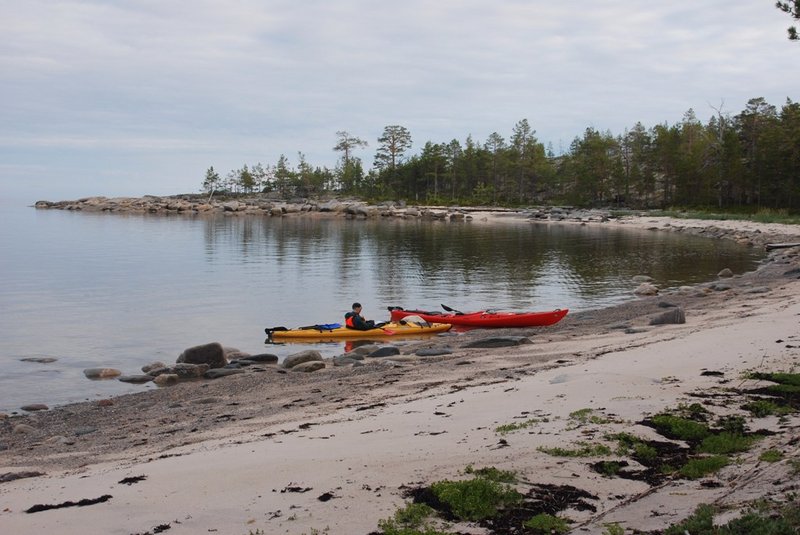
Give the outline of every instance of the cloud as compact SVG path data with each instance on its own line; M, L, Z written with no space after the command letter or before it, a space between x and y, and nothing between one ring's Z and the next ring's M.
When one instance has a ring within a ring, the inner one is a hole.
M208 165L224 170L255 162L274 163L282 153L294 160L300 150L313 165L335 165L335 131L344 129L372 143L361 156L371 164L376 139L387 124L402 124L410 129L417 149L426 141L464 140L469 133L480 142L495 130L507 137L516 121L527 117L540 140L565 147L588 126L619 133L641 120L646 126L676 121L691 107L704 119L724 100L726 112L740 112L748 98L761 96L779 106L788 96L796 100L800 79L796 65L796 47L785 39L786 17L769 4L682 0L664 3L604 0L581 5L533 0L407 2L395 5L358 0L262 1L55 1L33 0L0 4L0 114L0 153L10 166L0 168L0 182L18 185L12 169L44 169L40 182L58 179L98 194L137 188L131 176L161 176L166 193L198 187ZM74 164L87 156L116 170L111 180L101 167Z

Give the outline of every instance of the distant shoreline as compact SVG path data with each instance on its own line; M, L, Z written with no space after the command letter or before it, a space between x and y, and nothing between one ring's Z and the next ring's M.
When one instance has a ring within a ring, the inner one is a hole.
M72 200L53 201L41 200L32 205L37 209L50 209L107 213L198 216L317 217L357 219L418 219L458 223L465 222L494 223L559 223L588 224L599 223L639 229L678 232L715 239L728 239L747 246L763 247L769 244L796 241L800 236L800 225L768 224L737 220L732 221L681 219L665 216L654 216L643 210L636 215L615 216L611 210L564 207L542 207L518 209L503 207L428 206L390 201L374 204L354 199L274 199L262 194L228 200L208 198L200 193L168 196L118 197L93 196Z

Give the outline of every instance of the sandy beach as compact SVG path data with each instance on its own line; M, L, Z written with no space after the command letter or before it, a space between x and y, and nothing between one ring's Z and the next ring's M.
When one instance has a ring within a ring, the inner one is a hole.
M800 357L800 246L772 251L759 270L691 288L673 288L608 309L571 314L554 327L447 335L402 346L401 356L366 361L361 367L328 367L313 373L290 372L271 365L259 371L0 419L0 533L121 534L168 533L365 534L378 531L378 523L409 502L406 490L441 480L464 478L467 467L494 467L514 471L527 486L573 487L586 492L588 508L570 504L558 514L570 521L571 533L602 533L611 522L631 533L659 530L688 516L700 502L725 506L734 514L756 499L785 500L798 490L793 461L800 461L800 415L756 417L741 408L751 390L765 383L747 377L747 372L796 372ZM743 416L750 431L771 432L722 470L698 479L667 477L657 483L602 475L590 467L596 461L622 458L615 453L598 457L558 457L541 449L607 443L609 435L623 432L654 440L667 441L641 421L658 413L697 402L716 417ZM699 232L710 227L732 231L758 248L767 243L800 242L800 227L729 221L699 221L649 217L633 217L602 224L667 231ZM465 349L466 343L491 336L523 336L527 344L491 349ZM675 307L684 312L686 323L652 325L652 319ZM529 223L489 214L474 214L475 224ZM451 347L449 356L418 357L417 348ZM453 533L493 533L475 524L461 523L451 528ZM758 458L765 450L781 450L782 460L770 463ZM26 513L40 503L62 507ZM597 416L581 420L575 413Z

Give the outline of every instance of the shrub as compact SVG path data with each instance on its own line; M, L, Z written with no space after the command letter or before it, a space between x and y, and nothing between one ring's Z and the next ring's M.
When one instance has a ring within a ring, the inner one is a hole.
M698 448L699 452L715 454L726 454L746 451L758 440L763 437L757 435L745 436L739 434L723 432L717 435L712 435L705 438Z
M524 522L523 526L527 528L533 529L545 534L561 534L569 531L569 525L567 521L561 518L545 513L541 513Z
M669 438L678 439L693 442L701 441L711 433L707 425L684 418L668 414L660 414L652 417L652 423L659 432Z
M522 500L522 495L508 485L482 478L476 478L471 480L461 481L442 481L434 483L431 487L432 492L443 504L447 505L454 516L459 519L465 520L478 521L494 516L499 508L514 504Z
M759 457L759 460L772 463L780 461L783 457L783 453L779 450L772 449L763 452Z
M517 482L517 476L515 472L502 470L492 467L487 467L478 469L474 469L470 464L465 470L465 473L470 474L489 480L502 483L507 483L512 484Z
M584 442L578 442L577 444L580 448L569 449L558 447L546 448L548 447L542 447L536 448L540 451L547 454L558 457L586 457L610 455L612 453L610 448L606 445L600 444L591 445Z
M435 511L426 504L410 504L405 507L397 510L392 518L378 521L378 525L384 535L450 535L445 532L438 531L427 523L427 521Z
M792 413L793 412L790 407L782 406L768 400L758 400L746 404L742 406L742 409L748 411L755 417L761 418L772 415L781 416Z
M729 464L730 460L727 456L721 455L705 457L690 460L680 469L679 473L683 476L689 479L698 479L712 473L716 472Z

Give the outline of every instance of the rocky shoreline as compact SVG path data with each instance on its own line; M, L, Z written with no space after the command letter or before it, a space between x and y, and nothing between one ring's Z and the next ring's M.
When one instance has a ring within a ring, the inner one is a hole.
M485 207L407 205L404 201L390 201L374 204L352 199L279 199L263 193L234 199L213 199L196 193L171 196L115 197L94 196L73 200L52 201L41 200L32 205L37 209L135 214L196 216L323 217L358 219L422 219L455 222L481 221L494 223L509 222L543 222L588 224L613 222L626 223L651 219L663 223L644 226L649 230L671 231L715 239L728 239L744 245L762 247L768 244L787 242L797 238L797 233L787 225L767 225L767 230L746 222L723 222L688 220L659 217L651 218L647 211L637 212L633 215L616 215L611 209L584 209L552 206L518 209Z

